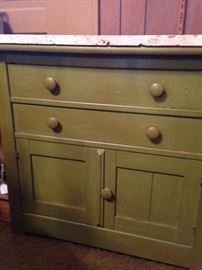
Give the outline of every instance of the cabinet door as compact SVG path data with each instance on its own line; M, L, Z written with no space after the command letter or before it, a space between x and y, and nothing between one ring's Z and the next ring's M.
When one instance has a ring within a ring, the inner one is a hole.
M199 199L202 163L198 161L152 155L109 151L106 155L106 160L108 164L106 167L105 187L109 187L114 195L114 200L106 200L104 204L105 210L104 222L106 227L121 231L168 241L182 244L192 246L194 227L196 226L197 210Z
M39 214L66 220L80 222L88 224L98 225L100 221L100 179L102 172L102 150L88 147L74 146L63 144L47 142L43 142L21 139L17 139L17 147L19 154L19 170L22 189L23 211L29 213Z

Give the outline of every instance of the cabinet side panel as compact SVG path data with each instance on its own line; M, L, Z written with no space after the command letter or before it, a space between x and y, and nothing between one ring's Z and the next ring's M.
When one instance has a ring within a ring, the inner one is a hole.
M11 208L11 215L12 223L14 231L18 232L22 230L21 221L21 212L20 193L20 189L18 180L18 176L16 160L15 142L14 140L13 133L12 114L9 99L9 89L7 77L7 71L3 56L0 56L0 75L1 73L0 80L0 125L2 140L4 148L4 155L7 175L9 191L10 204Z

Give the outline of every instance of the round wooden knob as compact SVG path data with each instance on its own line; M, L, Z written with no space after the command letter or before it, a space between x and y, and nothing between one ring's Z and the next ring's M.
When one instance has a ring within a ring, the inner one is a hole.
M101 196L102 196L104 200L108 200L112 199L113 195L113 194L110 188L107 187L101 190Z
M50 91L54 91L56 89L57 85L56 81L52 78L50 77L46 78L46 79L44 84L46 88Z
M159 97L163 95L165 91L164 87L160 84L158 83L153 83L150 88L150 92L153 97Z
M160 132L158 128L153 126L152 126L148 128L147 128L146 132L146 136L151 140L155 140L159 138L160 136Z
M47 122L49 128L54 129L56 129L59 125L59 121L54 117L50 117Z

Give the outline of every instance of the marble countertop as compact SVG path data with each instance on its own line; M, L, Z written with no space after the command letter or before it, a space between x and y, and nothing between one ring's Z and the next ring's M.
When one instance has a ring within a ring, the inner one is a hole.
M17 34L6 34L4 35L0 35L0 45L37 45L44 46L42 45L63 46L76 46L99 47L157 47L161 46L170 47L202 47L202 35L146 35L110 36L96 35L98 36L88 35L33 35L29 34L25 35Z

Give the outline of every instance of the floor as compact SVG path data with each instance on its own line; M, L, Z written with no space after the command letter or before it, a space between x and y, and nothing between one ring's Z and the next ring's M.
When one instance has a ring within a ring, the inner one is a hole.
M0 270L56 270L114 270L112 269L121 270L183 270L184 268L175 267L146 260L103 250L72 243L65 241L27 234L23 235L16 235L12 233L10 224L2 222L0 222Z

